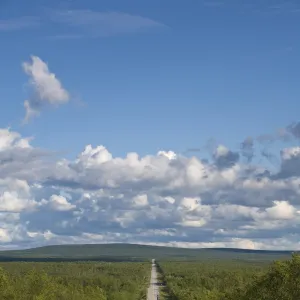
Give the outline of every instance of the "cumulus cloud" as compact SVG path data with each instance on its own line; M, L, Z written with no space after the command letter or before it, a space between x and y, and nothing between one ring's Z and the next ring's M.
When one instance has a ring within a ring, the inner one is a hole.
M296 212L297 214L296 208L291 205L288 201L274 201L274 206L266 209L266 213L267 217L277 220L285 220L294 219L296 216Z
M58 211L68 211L73 209L76 208L76 205L74 205L68 202L68 201L64 196L58 195L52 195L49 200L50 201L42 201L42 204L45 205L49 206L50 209Z
M0 129L0 151L7 150L9 150L16 147L17 148L29 148L30 146L29 144L30 138L21 138L20 134L10 131L9 127L4 129Z
M219 145L216 149L213 155L213 158L214 156L216 166L220 168L225 168L230 167L238 162L239 158L239 153L231 151L229 149L222 145Z
M193 247L235 247L257 249L299 249L300 225L300 181L299 174L294 166L300 152L297 147L284 148L281 153L281 164L276 172L271 172L264 167L243 162L235 152L221 145L217 146L211 161L203 160L196 157L186 157L170 151L161 151L153 155L140 156L133 152L121 157L116 157L103 145L98 146L86 145L74 160L48 158L47 154L31 145L31 139L24 137L8 128L0 130L0 246L5 247L26 247L57 243L70 243L125 242Z
M286 148L281 151L281 168L280 173L276 175L285 178L289 177L300 176L300 147L292 147L290 148Z
M64 104L68 102L70 97L68 92L64 89L61 83L54 73L51 73L49 69L47 64L40 58L36 56L31 56L31 61L22 63L24 72L29 76L29 83L31 90L32 94L30 98L24 102L26 113L24 121L27 122L33 117L39 115L42 108L48 105L57 106Z

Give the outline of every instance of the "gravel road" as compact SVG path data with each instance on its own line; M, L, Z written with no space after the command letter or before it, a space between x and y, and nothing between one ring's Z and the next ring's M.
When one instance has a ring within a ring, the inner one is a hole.
M159 298L159 288L157 278L157 271L156 264L154 259L152 259L151 276L150 285L148 289L147 298L147 300L158 300Z

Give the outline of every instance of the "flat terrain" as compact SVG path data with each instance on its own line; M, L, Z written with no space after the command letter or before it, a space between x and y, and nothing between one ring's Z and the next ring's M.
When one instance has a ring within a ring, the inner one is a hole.
M84 263L78 262L45 263L21 262L6 262L0 264L0 300L34 300L38 299L49 300L126 300L146 300L146 293L150 280L150 263L126 262L128 263L118 262L111 263L105 262L88 262Z
M254 251L231 249L189 249L121 244L111 244L109 245L77 245L53 246L17 251L2 251L0 257L0 299L15 300L32 300L36 299L55 300L59 299L64 300L156 300L159 292L159 300L271 300L275 299L286 300L298 300L300 293L300 255L291 255L291 252L265 251ZM270 264L275 260L281 260L277 263Z
M166 286L163 300L245 300L272 300L276 299L285 300L296 300L300 299L300 255L293 255L288 260L276 262L271 264L268 262L246 262L238 261L220 260L185 262L159 262L158 269Z
M264 273L270 265L268 262L262 263L253 263L226 261L176 262L172 262L160 262L159 266L161 273L163 273L165 282L169 288L169 295L174 296L170 299L190 300L189 299L205 300L210 299L226 299L225 294L230 293L236 288L243 288L246 284L252 280L253 276Z

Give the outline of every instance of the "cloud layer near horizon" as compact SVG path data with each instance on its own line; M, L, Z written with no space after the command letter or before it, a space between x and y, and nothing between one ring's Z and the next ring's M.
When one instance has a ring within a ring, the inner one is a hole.
M300 225L300 173L300 148L296 147L284 149L281 153L281 164L275 174L262 167L241 163L236 153L221 145L218 146L211 162L202 161L195 157L185 157L170 151L161 151L157 154L141 157L136 153L128 153L125 158L115 157L102 145L95 147L87 145L74 161L63 159L55 159L49 152L30 146L30 139L8 129L0 129L0 244L2 248L30 247L48 244L65 243L89 243L124 242L192 247L234 247L256 249L299 249Z

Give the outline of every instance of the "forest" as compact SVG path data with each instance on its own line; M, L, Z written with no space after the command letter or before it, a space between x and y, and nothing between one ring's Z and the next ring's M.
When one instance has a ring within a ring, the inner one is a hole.
M146 292L150 279L150 263L145 263L133 262L129 263L123 262L77 262L44 263L22 262L6 262L0 264L0 299L3 300L68 300L129 300L141 300L146 299Z
M204 257L195 259L191 256L187 257L171 257L157 260L158 278L163 285L160 289L160 300L300 300L300 254L293 254L288 257L284 256L278 258L276 253L269 254L269 258L264 260L257 254L251 256L248 252L248 259L232 258L234 254L230 254L231 259L225 259L224 254L218 259L209 258L206 252ZM150 281L151 259L146 259L146 254L139 254L146 260L140 262L134 261L120 262L113 260L112 262L96 260L86 261L62 261L49 261L45 262L29 261L12 261L0 262L0 299L9 300L64 300L68 299L73 300L146 300L146 292ZM270 263L272 255L276 255L274 261Z
M300 256L295 254L288 260L278 260L270 264L260 262L226 261L188 262L160 262L158 267L161 278L165 285L163 289L164 299L173 300L275 300L296 300L300 299Z

